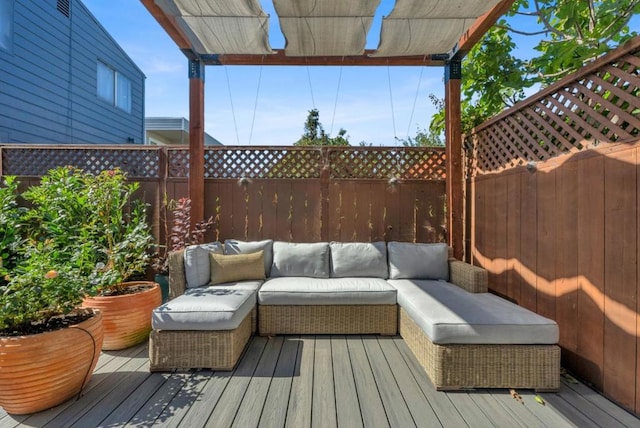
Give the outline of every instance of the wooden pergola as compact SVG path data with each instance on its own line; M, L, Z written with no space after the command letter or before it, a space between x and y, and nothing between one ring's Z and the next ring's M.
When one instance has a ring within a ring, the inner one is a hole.
M280 65L303 66L315 65L322 66L440 66L445 68L446 172L446 183L448 227L448 243L453 247L456 259L463 257L464 215L464 179L462 161L461 107L461 61L467 53L511 6L514 0L502 0L476 19L448 52L421 55L377 56L373 50L365 50L361 55L319 55L289 56L284 48L269 54L197 52L196 46L202 46L194 32L189 29L172 14L158 4L174 3L164 1L140 0L187 57L189 64L189 107L190 135L189 194L192 200L192 219L204 218L204 107L204 78L206 65ZM216 28L208 28L214 33ZM474 3L485 3L479 0Z

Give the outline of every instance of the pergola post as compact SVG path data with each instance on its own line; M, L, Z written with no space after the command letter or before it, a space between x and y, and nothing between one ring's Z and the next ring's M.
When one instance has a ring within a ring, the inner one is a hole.
M452 60L445 67L445 123L446 151L446 189L447 205L446 203L448 221L447 225L448 243L453 247L455 259L463 260L464 252L463 244L464 240L464 182L462 162L461 98L461 60Z
M196 223L204 218L204 199L205 195L204 188L204 90L205 66L203 62L198 59L189 59L189 173L188 184L189 196L191 200L191 226L194 227Z

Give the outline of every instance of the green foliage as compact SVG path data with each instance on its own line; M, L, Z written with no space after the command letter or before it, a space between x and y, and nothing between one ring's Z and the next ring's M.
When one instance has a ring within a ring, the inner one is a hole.
M17 250L22 240L19 233L22 221L22 209L18 206L17 199L17 193L18 183L15 179L15 177L7 176L0 187L0 286L4 283L2 278L6 272L15 267L17 260Z
M313 109L309 111L304 127L304 131L302 136L298 141L293 144L296 146L346 146L350 145L346 129L341 128L335 138L326 133L320 121L318 109Z
M119 293L125 288L121 283L128 280L135 275L144 273L151 260L150 250L153 245L153 237L146 219L146 204L139 199L134 199L133 195L139 188L139 183L126 183L126 174L118 169L100 172L97 176L83 174L87 183L85 190L87 205L91 212L87 216L86 231L97 251L97 268L94 272L93 280L100 289L109 289Z
M467 55L462 64L463 75L462 82L462 130L467 134L471 129L525 98L525 90L536 85L546 86L575 71L638 34L627 26L632 16L640 13L640 0L604 0L596 2L581 0L516 0L506 18L501 19ZM516 34L522 37L535 37L540 40L534 48L538 54L529 59L519 58L515 55L516 45L513 38ZM444 132L444 110L442 106L432 118L430 129L438 134ZM536 22L536 28L513 28L510 18L517 15Z
M74 249L59 249L52 240L41 241L29 240L21 249L23 258L10 274L6 275L7 284L0 287L0 329L14 329L36 322L44 322L54 316L69 313L79 306L86 295L93 294L95 290L90 286L88 278L72 263L68 263L64 260L74 256Z
M435 132L432 130L428 130L422 129L418 127L415 137L410 137L410 136L405 139L396 138L397 141L406 147L444 147L444 142L440 134Z
M39 185L31 187L21 195L28 204L28 210L17 206L17 184L14 178L6 178L4 186L0 187L0 202L3 208L0 222L4 264L0 269L3 278L0 284L0 329L11 328L21 325L45 321L49 317L68 313L79 306L85 296L101 292L121 292L122 282L137 274L144 273L150 258L149 250L153 239L146 218L146 205L133 197L139 187L139 183L127 183L125 174L119 170L105 171L95 176L78 169L69 167L53 169L42 178Z

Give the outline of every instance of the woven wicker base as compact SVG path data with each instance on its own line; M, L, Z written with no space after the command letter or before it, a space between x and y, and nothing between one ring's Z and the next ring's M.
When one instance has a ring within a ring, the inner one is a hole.
M252 315L255 310L248 314L237 328L233 330L207 331L185 331L153 330L150 335L149 349L150 371L167 371L177 369L208 368L218 370L229 370L233 369L248 342L252 332Z
M321 305L317 306L295 305L260 305L258 309L259 313L259 331L261 335L289 334L374 334L393 335L397 334L397 305Z
M400 334L427 373L437 390L450 390L472 388L510 388L533 389L540 391L554 391L560 388L560 348L555 345L466 345L459 344L441 345L432 343L417 324L400 308Z

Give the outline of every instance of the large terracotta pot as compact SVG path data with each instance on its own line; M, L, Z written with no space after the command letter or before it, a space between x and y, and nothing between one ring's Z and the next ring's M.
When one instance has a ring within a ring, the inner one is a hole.
M99 312L90 319L69 328L44 333L18 337L0 337L0 406L7 412L13 414L29 414L53 407L80 393L90 379L99 357L103 338L102 316Z
M114 296L99 296L89 297L84 300L83 306L99 309L103 313L104 335L103 350L117 350L127 348L142 342L147 339L151 329L151 311L162 303L161 289L157 283L149 281L133 281L127 282L128 286L148 285L148 289L137 293Z

